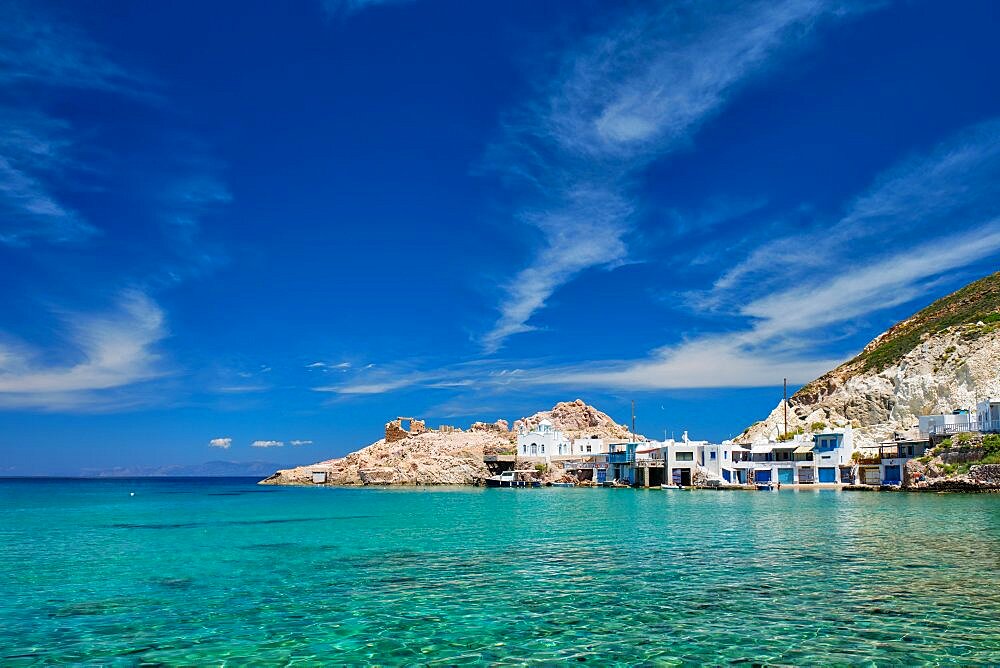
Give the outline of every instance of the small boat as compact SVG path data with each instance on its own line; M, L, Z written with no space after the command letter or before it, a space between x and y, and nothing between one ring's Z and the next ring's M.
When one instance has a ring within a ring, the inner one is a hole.
M571 482L552 482L551 485L553 487L575 487L575 483Z
M534 473L534 470L512 470L505 471L497 475L486 478L485 483L487 487L536 487L540 486L540 482L526 479L521 474Z
M660 486L662 490L685 491L690 491L691 488L685 487L681 485L677 484L661 484Z
M771 491L775 490L775 484L768 482L766 483L757 483L756 486L757 491Z

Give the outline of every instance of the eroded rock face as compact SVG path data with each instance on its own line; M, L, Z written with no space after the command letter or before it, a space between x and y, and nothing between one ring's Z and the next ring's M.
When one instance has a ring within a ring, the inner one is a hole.
M973 408L979 399L1000 396L1000 330L991 331L971 340L963 328L953 328L922 339L919 345L893 364L880 371L865 371L857 364L848 363L805 386L789 400L788 419L789 431L800 427L807 432L813 423L822 422L831 425L853 424L856 444L863 447L891 437L894 432L905 433L915 430L919 415L948 413L957 408ZM775 437L783 431L783 412L781 402L766 419L749 427L738 440L748 442Z
M390 442L383 439L345 457L280 471L262 482L266 484L313 484L313 472L326 471L326 484L333 485L399 484L410 485L453 484L472 484L490 475L483 461L484 450L510 446L505 435L483 432L426 432Z
M613 441L628 440L630 433L629 428L616 423L610 416L579 399L571 402L561 402L548 411L543 411L515 421L513 428L515 433L522 427L529 430L538 426L542 420L548 419L556 429L562 431L571 439L595 436Z

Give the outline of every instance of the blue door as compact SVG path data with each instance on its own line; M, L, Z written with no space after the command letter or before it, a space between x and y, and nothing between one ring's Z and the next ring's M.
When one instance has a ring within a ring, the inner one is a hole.
M778 482L785 484L790 484L794 483L794 469L790 468L778 468Z
M818 471L820 483L836 483L836 468L832 467L820 467Z
M607 478L607 469L597 469L596 474L597 472L597 482L602 483L606 482Z
M900 484L901 480L900 472L900 468L899 464L894 466L886 466L885 469L883 482L886 484Z
M771 482L771 472L768 468L768 470L758 470L754 472L754 477L756 482L760 483L767 482Z
M722 470L722 476L725 482L731 482L731 475L729 470Z

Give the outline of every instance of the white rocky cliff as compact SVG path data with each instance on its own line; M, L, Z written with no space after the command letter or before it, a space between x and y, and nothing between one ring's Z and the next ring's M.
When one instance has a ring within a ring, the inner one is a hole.
M805 386L789 399L787 429L809 431L819 423L834 425L853 424L858 444L864 446L891 437L894 432L912 432L920 415L950 412L955 409L973 409L979 400L1000 395L1000 274L994 274L940 300L877 337L855 358ZM780 403L766 419L749 427L739 438L742 442L776 437L784 431L784 410Z

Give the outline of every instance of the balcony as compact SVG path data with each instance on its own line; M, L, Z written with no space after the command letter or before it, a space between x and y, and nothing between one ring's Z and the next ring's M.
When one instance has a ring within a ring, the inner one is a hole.
M970 421L953 424L937 425L931 425L926 433L928 435L948 435L966 432L995 433L1000 433L1000 420Z

